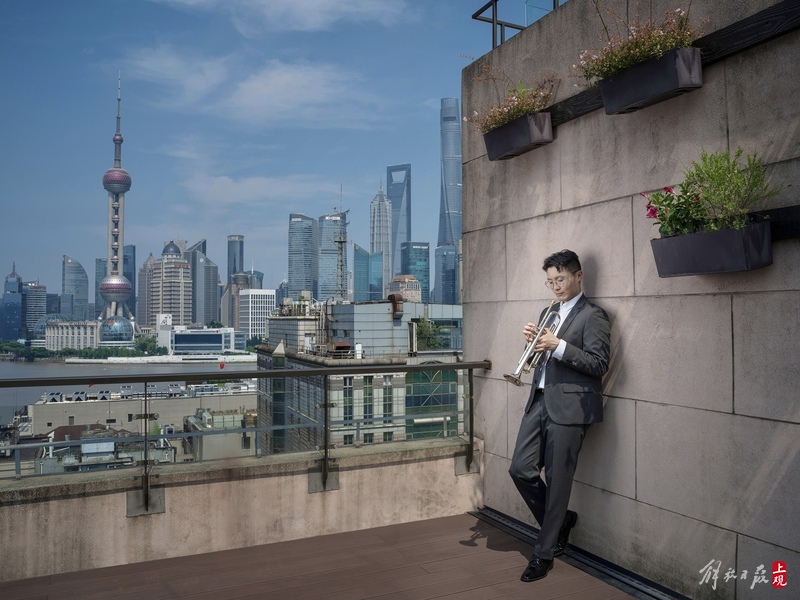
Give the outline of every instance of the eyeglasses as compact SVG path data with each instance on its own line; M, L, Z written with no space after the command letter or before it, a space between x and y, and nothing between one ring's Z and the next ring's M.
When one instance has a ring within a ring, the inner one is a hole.
M556 287L561 288L569 277L565 276L555 278L554 280L547 280L544 282L545 286L552 290ZM573 275L578 272L577 270L569 273Z

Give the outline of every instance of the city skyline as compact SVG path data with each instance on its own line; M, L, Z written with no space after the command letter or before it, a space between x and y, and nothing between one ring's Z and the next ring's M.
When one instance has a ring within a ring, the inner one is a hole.
M0 6L0 51L16 60L0 61L7 92L0 100L4 114L12 115L0 153L0 185L4 217L18 226L0 242L0 264L9 273L13 262L25 281L36 279L54 291L60 284L61 257L68 254L86 266L105 255L106 224L88 215L98 214L105 198L99 176L107 167L120 71L126 168L136 175L126 210L125 243L137 246L140 259L158 254L169 239L208 240L208 257L218 264L225 264L227 235L238 234L247 238L247 265L264 272L264 287L275 288L288 272L286 219L293 212L318 215L349 209L349 241L366 245L369 239L369 206L389 165L411 164L414 172L412 238L436 244L440 180L438 115L441 98L460 96L461 69L491 48L491 28L470 18L476 8L457 0L427 3L413 1L316 3L282 1L242 3L163 0L109 5L98 0L87 0L68 6L51 0L31 4L13 0ZM67 235L45 235L35 244L25 243L42 219L46 226L62 227ZM33 175L46 165L48 177Z

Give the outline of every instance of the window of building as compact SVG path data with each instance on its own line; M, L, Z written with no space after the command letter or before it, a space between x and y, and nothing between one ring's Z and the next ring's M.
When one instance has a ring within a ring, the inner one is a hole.
M363 402L364 424L372 424L374 415L374 399L373 376L364 376L363 383Z
M384 375L383 384L383 411L384 423L389 423L393 414L393 400L392 379L392 375Z
M372 433L365 433L363 437L364 439L364 443L367 444L372 444L374 441L374 434Z
M343 444L346 445L353 445L354 437L352 434L348 434L343 436Z
M393 441L393 432L389 431L383 433L383 441L385 442L389 442Z
M343 419L345 424L352 424L354 419L353 404L353 376L343 378Z

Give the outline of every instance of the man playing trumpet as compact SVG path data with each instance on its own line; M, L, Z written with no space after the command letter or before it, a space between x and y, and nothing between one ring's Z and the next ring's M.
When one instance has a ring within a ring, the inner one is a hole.
M542 353L534 371L532 388L522 419L509 472L522 497L541 527L531 560L521 577L522 581L529 582L545 577L553 565L553 558L563 553L568 541L570 531L577 521L577 514L568 508L573 478L581 445L588 427L603 418L602 376L608 371L610 348L610 323L605 311L588 300L582 293L581 283L583 274L578 256L570 250L563 250L546 257L543 266L546 276L545 284L551 289L560 303L558 324L552 330L540 319L544 328L534 347L535 353ZM526 340L531 344L539 330L535 323L527 323L523 330ZM544 467L544 482L539 475Z

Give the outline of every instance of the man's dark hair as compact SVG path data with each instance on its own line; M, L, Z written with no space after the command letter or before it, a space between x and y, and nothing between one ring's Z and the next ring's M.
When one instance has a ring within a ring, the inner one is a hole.
M581 270L581 265L577 254L571 250L566 249L552 254L545 259L543 266L544 271L554 266L559 272L564 271L573 272Z

